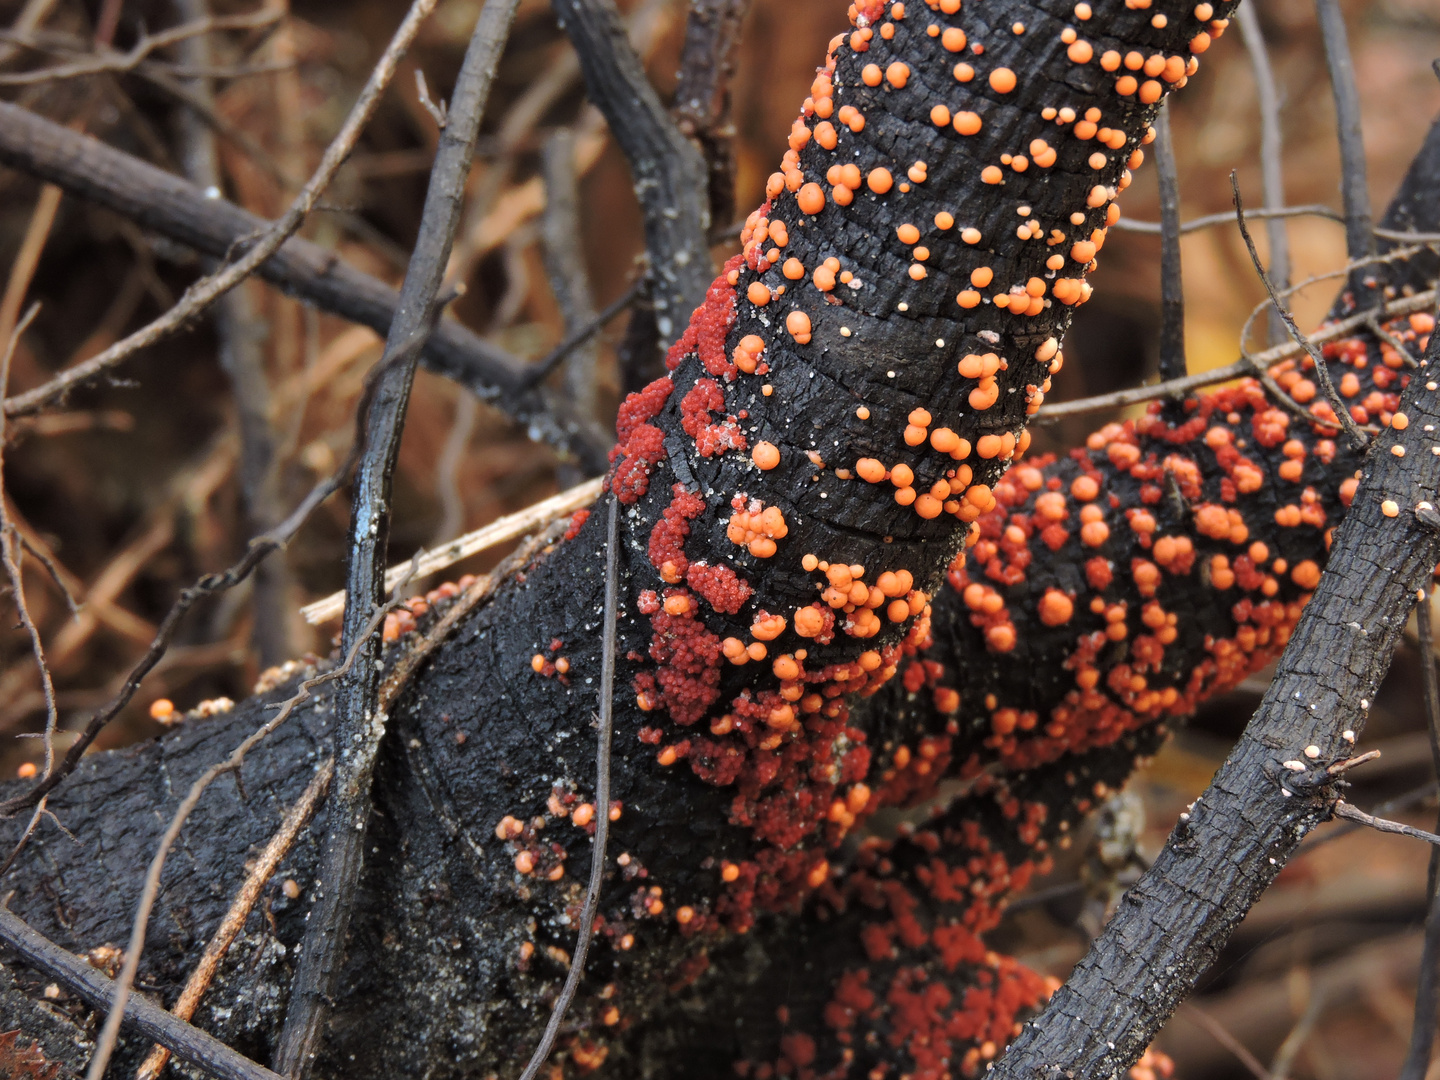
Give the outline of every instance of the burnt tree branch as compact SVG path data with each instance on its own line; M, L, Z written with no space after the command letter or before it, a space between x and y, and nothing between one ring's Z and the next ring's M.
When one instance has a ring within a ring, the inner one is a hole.
M364 859L374 767L386 726L380 703L380 638L374 631L372 611L383 602L390 526L392 479L419 357L442 311L441 293L482 116L519 0L489 0L478 19L448 106L447 121L440 133L419 232L382 357L374 373L363 448L353 484L341 650L347 655L358 649L358 659L337 688L336 775L321 872L324 888L307 929L276 1058L278 1070L296 1080L309 1076L335 991Z
M663 106L631 44L613 0L553 0L555 12L579 56L589 98L601 110L630 167L644 219L652 299L662 346L668 347L682 332L690 312L702 303L712 272L707 234L710 225L706 165L698 150L687 140Z
M0 163L56 184L68 193L111 210L171 240L215 258L224 258L237 244L265 230L271 224L223 199L208 199L202 189L134 157L8 103L0 102ZM588 473L603 472L606 439L593 421L578 416L546 389L526 389L527 367L453 320L441 319L421 358L428 369L458 382L562 450L574 452ZM256 276L321 309L387 334L399 301L397 291L345 264L330 251L293 237L257 269Z

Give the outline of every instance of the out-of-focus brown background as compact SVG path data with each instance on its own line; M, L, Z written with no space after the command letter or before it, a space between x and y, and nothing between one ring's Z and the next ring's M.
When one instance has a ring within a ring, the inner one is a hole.
M244 547L237 497L235 408L209 320L127 363L115 384L75 394L66 410L10 428L3 483L12 514L34 543L50 551L84 610L75 618L35 559L26 562L26 593L51 655L64 727L75 728L114 691L181 587L234 560ZM1392 1077L1405 1050L1422 915L1426 852L1413 840L1352 834L1302 854L1243 927L1225 958L1163 1038L1185 1078L1246 1076L1270 1070L1284 1042L1281 1074L1325 1080ZM626 165L585 100L573 66L533 125L505 124L538 81L568 63L569 48L543 0L524 0L490 105L457 256L468 289L453 314L523 357L539 357L563 336L537 239L541 144L560 125L577 129L585 261L598 306L623 293L643 249ZM169 306L200 269L194 259L117 218L0 168L0 341L32 300L44 305L15 355L10 391L24 390L106 346ZM217 82L216 112L251 143L219 139L225 195L272 218L316 162L407 5L398 0L351 0L345 3L296 2L276 31L214 35L215 63L264 69ZM480 3L443 0L306 235L397 285L417 224L437 129L415 94L414 69L422 69L435 96L447 95ZM557 457L486 407L466 408L453 384L419 374L396 482L395 558L518 509L557 491ZM377 338L253 283L244 286L273 397L283 505L291 505L344 454L364 373L380 352ZM1363 104L1372 207L1382 211L1440 104L1430 61L1440 54L1440 6L1433 0L1350 0L1345 6ZM846 0L753 0L733 85L740 215L756 204L829 38L845 25ZM1237 27L1211 48L1172 113L1184 218L1228 210L1231 168L1253 206L1260 203L1256 88ZM1133 385L1155 369L1159 239L1114 229L1103 253L1093 302L1078 313L1058 398ZM1339 204L1333 106L1312 5L1306 0L1268 0L1258 7L1282 93L1287 202ZM182 711L219 696L243 697L257 678L246 589L206 602L188 619L176 647L102 743L112 746L154 733L150 703L165 696ZM178 106L161 89L134 75L104 75L2 90L5 97L179 172ZM1189 359L1192 371L1233 361L1239 328L1262 294L1233 224L1186 236L1183 247ZM1261 679L1210 707L1135 786L1148 812L1140 848L1154 851L1183 805L1199 792L1259 698ZM1430 780L1414 651L1400 655L1365 741L1386 750L1353 796L1368 807ZM1084 948L1069 863L997 933L996 942L1061 975ZM0 648L0 771L36 761L43 708L27 644L8 607ZM55 0L40 27L82 48L106 34L118 48L181 20L170 0ZM348 504L333 498L285 553L292 610L340 585ZM684 0L621 0L661 96L673 90L685 15ZM1295 279L1336 269L1344 260L1342 227L1322 218L1294 218L1288 226ZM623 318L601 335L599 414L609 424L618 398L614 353ZM1127 218L1157 219L1154 170L1146 166L1121 202ZM291 654L328 650L334 626L311 628L295 615L286 627ZM1313 325L1329 304L1334 283L1320 282L1294 301L1302 325ZM0 71L25 71L53 61L21 50L0 63ZM1045 433L1051 447L1073 443L1085 429L1076 424ZM0 26L10 26L27 4L0 2ZM1259 1059L1248 1068L1226 1043L1239 1041ZM216 14L252 10L252 4L215 0ZM1403 813L1433 824L1433 800ZM454 572L494 564L501 548Z

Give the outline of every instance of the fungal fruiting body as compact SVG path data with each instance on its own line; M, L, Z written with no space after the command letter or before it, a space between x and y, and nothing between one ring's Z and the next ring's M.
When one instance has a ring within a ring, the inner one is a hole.
M761 206L745 221L741 243L666 359L667 374L623 405L610 480L644 560L633 567L634 614L647 641L629 650L623 676L641 721L616 737L641 741L659 783L688 773L724 794L725 834L711 888L679 896L685 937L748 930L762 912L795 912L807 897L832 889L839 843L879 807L905 802L982 756L1013 766L1048 753L1021 740L973 749L955 744L983 703L931 658L935 594L964 569L964 545L977 545L982 589L997 557L1004 573L1031 536L1011 521L1009 468L1029 447L1025 425L1063 364L1059 342L1100 250L1162 94L1194 74L1194 43L1223 29L1224 7L1204 18L1177 10L1163 28L1133 8L1084 26L1091 51L1075 47L1077 30L1021 8L998 29L962 10L958 0L884 4L853 4L851 31L834 39ZM1075 582L1046 583L1045 619L1011 616L986 593L976 594L985 656L1023 653L1030 625L1074 635L1094 618ZM923 694L938 718L938 730L896 741L878 738L874 715L858 723L858 705L878 693ZM1093 495L1094 509L1065 507L1089 561L1100 559L1118 524ZM1156 68L1154 92L1112 77L1102 58L1122 46ZM1067 84L1039 75L1033 52L1050 48L1092 72ZM593 543L601 528L590 520L572 543ZM988 535L1003 508L1000 540Z

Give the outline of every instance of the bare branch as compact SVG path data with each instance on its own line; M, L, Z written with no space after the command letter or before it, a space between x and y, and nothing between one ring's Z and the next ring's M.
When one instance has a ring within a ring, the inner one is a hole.
M1285 202L1282 168L1282 138L1279 95L1256 7L1242 3L1236 14L1255 78L1261 125L1260 156L1264 210L1282 210ZM1290 269L1288 239L1283 216L1275 215L1267 219L1271 276L1282 290L1289 285ZM1275 344L1285 338L1285 328L1278 314L1271 312L1268 343Z
M604 630L596 758L595 831L592 842L592 864L579 922L577 944L563 988L555 1003L540 1042L519 1080L534 1080L551 1052L565 1014L574 998L582 977L598 910L603 883L610 817L610 762L613 720L612 708L617 638L618 597L619 519L618 501L612 491L609 500L606 551Z
M252 1061L208 1034L172 1016L143 997L134 997L125 1002L124 1021L143 1034L167 1047L180 1059L224 1080L285 1080L280 1075ZM0 939L37 969L46 973L93 1007L104 1009L113 998L115 984L86 960L69 953L34 930L5 907L0 904Z
M423 578L444 569L468 557L548 524L559 517L589 505L601 494L604 481L598 478L579 485L521 511L503 517L479 529L419 554L416 575ZM300 612L307 622L318 625L342 614L347 593L341 591L303 607ZM385 589L393 589L395 584L408 569L409 564L401 564L386 570Z
M1363 449L1369 440L1360 429L1334 386L1325 360L1317 346L1299 330L1292 315L1281 302L1274 285L1260 260L1245 220L1243 205L1234 171L1230 177L1238 224L1254 267L1286 328L1295 342L1303 347L1313 363L1315 374L1341 426L1348 433L1356 449Z
M1162 322L1159 352L1159 375L1162 382L1184 377L1187 372L1185 344L1185 314L1179 228L1179 196L1177 170L1171 138L1168 108L1161 108L1156 125L1155 158L1158 180L1162 233L1160 269Z
M281 218L266 229L239 259L190 286L179 302L156 320L92 358L74 366L37 389L5 400L5 410L9 416L30 412L63 398L74 388L95 378L140 350L170 335L249 275L274 254L301 225L355 145L418 30L437 0L415 0L370 76L335 139L331 143L314 174Z
M243 928L263 887L274 873L325 796L334 772L333 759L325 759L301 796L285 815L278 830L250 868L246 878L171 1010L171 1014L184 1021L189 1021L233 942ZM169 1060L172 1052L157 1044L136 1072L136 1080L156 1080Z
M1280 361L1307 354L1302 344L1291 343L1277 346L1228 365L1164 383L1137 387L1075 401L1043 406L1035 418L1037 422L1052 422L1068 416L1124 406L1176 395L1239 378L1250 377ZM1332 322L1308 336L1309 342L1319 345L1351 336L1355 330L1367 326L1377 312L1367 312ZM1378 310L1379 315L1391 318L1427 311L1435 306L1438 297L1435 289L1397 298Z
M133 70L153 52L198 36L226 30L253 29L271 25L284 15L285 7L267 5L250 14L206 18L154 34L142 34L133 47L123 53L105 47L96 55L59 66L21 73L0 73L0 86L31 85L104 73L123 73ZM42 43L30 34L4 33L0 39L8 44L43 49Z
M451 98L447 124L441 132L416 245L374 382L375 390L353 494L348 550L347 601L342 632L342 650L359 652L360 662L337 690L335 741L338 779L324 847L321 876L326 885L309 919L275 1059L279 1069L296 1080L305 1080L317 1054L336 984L363 859L365 836L371 808L371 779L384 728L384 713L379 709L378 640L365 615L384 592L385 555L389 536L391 480L419 356L442 311L441 289L459 221L462 198L485 105L519 0L490 0L478 18Z
M1341 186L1344 209L1348 258L1355 260L1374 253L1375 247L1370 210L1359 98L1343 15L1337 0L1316 0L1316 8L1332 85L1341 161ZM1366 306L1360 296L1367 290L1357 273L1350 282L1359 306Z

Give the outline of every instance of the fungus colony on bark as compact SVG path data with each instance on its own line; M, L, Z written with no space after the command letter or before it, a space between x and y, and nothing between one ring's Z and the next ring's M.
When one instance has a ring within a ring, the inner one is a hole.
M1318 579L1333 528L1354 491L1353 460L1302 361L1273 372L1308 422L1275 405L1253 380L1102 429L1067 457L1015 465L1030 445L1023 419L1037 411L1064 359L1057 344L1119 210L1115 200L1143 159L1155 104L1190 77L1227 20L1208 2L1166 14L1135 0L1107 20L1087 3L998 25L984 3L883 3L852 5L853 32L834 39L761 206L746 222L741 243L666 359L669 373L622 405L610 484L623 505L637 507L655 583L637 596L652 631L647 654L632 653L634 701L653 718L637 732L663 769L681 766L733 794L728 822L751 833L748 857L715 860L713 894L685 898L673 911L679 933L704 943L747 930L766 913L829 909L859 945L815 1016L782 1016L777 1054L736 1062L741 1075L845 1075L862 1064L870 1077L974 1075L1050 992L1050 983L986 949L979 937L1107 785L1085 785L1087 754L1117 754L1116 783L1173 719L1278 655ZM1359 421L1391 423L1405 377L1399 353L1354 340L1328 348ZM893 842L867 836L842 868L830 858L881 807L912 806L934 797L942 779L969 781L970 796ZM787 419L819 410L823 437L798 436ZM1431 324L1416 316L1393 331L1422 348ZM1028 86L1016 70L1048 72ZM646 911L664 912L657 885ZM651 491L665 466L676 480Z

